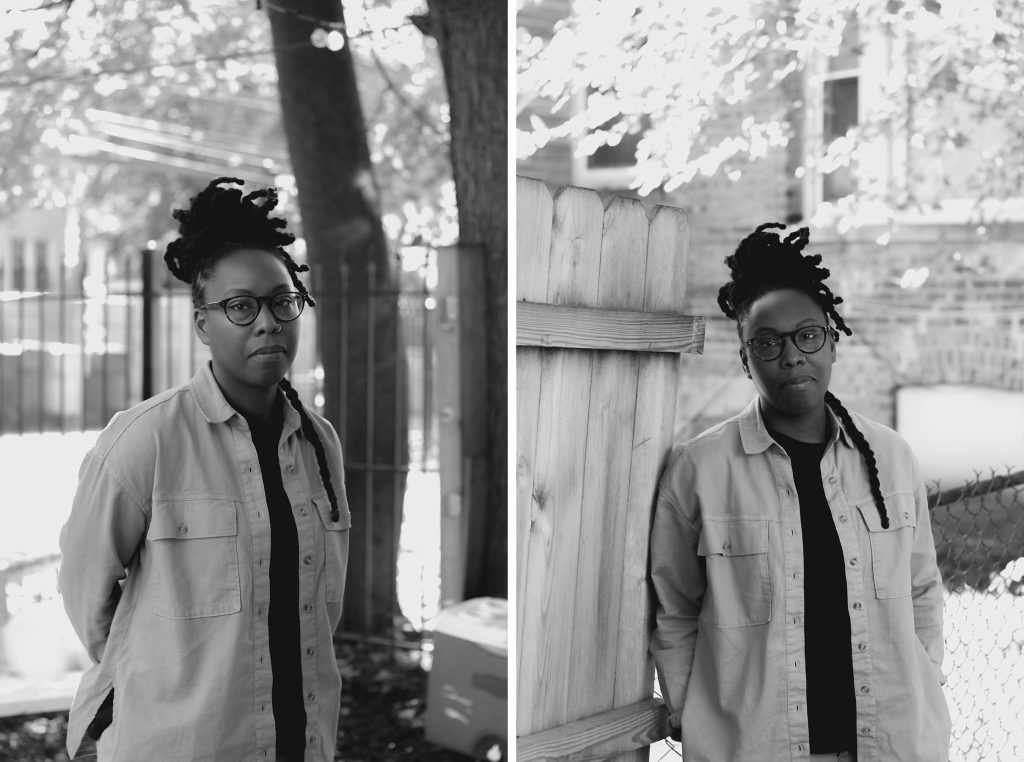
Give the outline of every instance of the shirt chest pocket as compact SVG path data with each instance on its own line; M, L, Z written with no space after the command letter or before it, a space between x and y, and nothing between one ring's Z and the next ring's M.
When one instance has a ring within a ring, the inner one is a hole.
M725 520L705 518L699 539L697 553L704 560L707 582L701 614L703 620L716 627L738 627L764 624L770 621L772 598L768 564L769 524L768 520Z
M237 613L241 607L237 541L238 528L235 501L227 499L189 498L154 500L147 542L151 554L153 590L152 605L154 613L171 619L187 619Z
M319 516L324 529L324 568L326 600L330 602L342 602L346 581L351 521L350 511L343 493L338 496L339 521L333 521L331 517L331 503L325 491L316 494L311 498L311 502Z
M890 526L883 529L879 512L873 499L858 502L857 507L867 531L872 573L876 597L882 599L910 596L911 590L911 558L914 533L917 521L915 500L912 494L900 493L883 497Z

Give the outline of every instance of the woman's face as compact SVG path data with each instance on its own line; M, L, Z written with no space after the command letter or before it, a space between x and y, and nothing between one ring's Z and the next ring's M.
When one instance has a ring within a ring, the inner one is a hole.
M236 325L229 321L223 308L194 309L194 326L199 339L210 348L215 376L220 384L228 390L252 390L273 387L285 376L294 359L300 333L298 319L287 322L280 321L272 314L268 302L262 301L255 321L245 326ZM255 249L240 249L225 256L217 263L212 274L204 283L203 303L211 303L235 296L247 295L260 297L296 290L284 262L275 254Z
M830 332L822 349L812 353L803 352L795 346L791 336L785 336L782 354L774 360L766 361L756 356L751 348L741 343L740 353L741 361L749 377L753 380L763 403L772 411L788 417L797 416L823 409L824 397L829 385L832 366L836 359L835 343ZM752 305L741 325L741 342L766 333L788 333L810 325L827 326L827 319L821 307L807 294L794 289L780 289L761 296Z

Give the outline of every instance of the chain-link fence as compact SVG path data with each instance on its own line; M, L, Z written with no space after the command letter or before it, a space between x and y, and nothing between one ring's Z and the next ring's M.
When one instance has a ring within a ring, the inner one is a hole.
M946 588L944 613L946 694L953 722L949 762L1021 762L1024 758L1024 649L1024 471L978 475L973 482L942 492L936 484L928 495L938 562ZM651 762L682 759L680 744L666 740L651 746Z
M1018 762L1024 759L1024 611L1024 471L1008 471L979 477L964 486L944 491L932 490L930 501L938 562L946 585L944 670L947 676L946 693L953 720L950 762Z

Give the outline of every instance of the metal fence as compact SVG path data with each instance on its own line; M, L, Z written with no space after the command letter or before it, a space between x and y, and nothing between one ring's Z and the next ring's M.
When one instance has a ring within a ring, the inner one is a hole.
M937 484L928 493L937 558L946 589L944 610L946 695L953 721L949 762L1019 762L1024 759L1024 620L1024 471L1007 470L1003 473L992 472L962 486L942 491ZM652 762L683 758L678 743L663 741L651 747Z
M100 430L114 414L158 392L188 380L209 353L192 331L192 303L189 289L166 272L158 251L131 249L90 256L76 266L60 268L46 278L36 278L33 290L0 291L0 435ZM380 303L394 304L395 325L375 340L401 345L401 361L394 364L395 386L402 388L409 447L398 448L395 461L381 462L380 454L348 453L347 478L362 478L362 472L387 474L394 483L394 515L401 516L409 467L423 473L437 474L439 425L434 404L435 345L439 322L435 310L436 252L420 251L420 266L401 270L396 288L370 290L361 281L342 288L341 296L345 316L367 309L374 315ZM323 405L323 376L316 347L318 309L308 309L302 317L304 337L289 376L305 405L319 412ZM376 538L378 548L389 544L392 557L408 551L401 547L397 521L389 543ZM348 595L372 594L353 585ZM373 383L361 385L368 395L373 395ZM421 621L437 611L425 611L418 617ZM388 619L401 613L398 609L387 612ZM306 283L316 294L316 282ZM372 605L381 606L379 594Z
M944 670L947 676L946 693L953 720L950 762L1019 762L1024 756L1024 608L1024 471L1007 471L1002 474L993 472L961 487L944 491L932 490L930 501L938 562L946 585Z

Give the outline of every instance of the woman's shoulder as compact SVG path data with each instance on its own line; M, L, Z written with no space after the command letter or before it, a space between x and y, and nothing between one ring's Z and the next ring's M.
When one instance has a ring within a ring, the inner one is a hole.
M154 448L156 442L162 435L176 431L180 434L182 423L182 416L187 414L186 409L190 400L186 385L180 385L149 398L115 414L99 434L91 451L103 461L111 457L134 459Z

